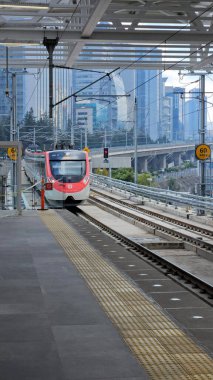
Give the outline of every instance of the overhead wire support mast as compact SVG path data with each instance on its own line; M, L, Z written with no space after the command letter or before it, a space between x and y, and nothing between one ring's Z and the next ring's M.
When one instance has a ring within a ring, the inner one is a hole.
M57 36L55 39L49 39L46 37L44 37L43 42L43 44L46 48L49 54L49 118L52 119L53 117L53 54L54 50L58 43L59 39Z
M113 70L109 73L106 73L105 75L91 83L79 90L65 98L52 105L52 107L54 107L58 105L72 97L74 97L79 93L89 87L101 80L105 78L106 77L110 77L111 74L120 69L120 67L117 68Z
M206 120L205 113L205 76L206 74L202 72L198 72L194 71L196 72L187 73L183 73L182 75L199 76L200 78L200 91L196 92L201 94L199 99L201 104L200 111L201 118L200 116L200 126L199 130L200 138L200 143L201 145L205 145L206 136L206 132L205 121ZM206 195L206 164L205 160L201 160L199 164L200 166L200 195L203 197L207 196ZM199 210L198 211L198 215L205 215L205 211L201 209Z
M203 73L200 77L201 83L200 87L201 91L201 119L200 136L200 140L201 144L205 144L205 76ZM200 163L201 167L201 196L203 196L203 198L206 194L205 175L205 161L201 161ZM202 209L202 214L206 213L203 210Z

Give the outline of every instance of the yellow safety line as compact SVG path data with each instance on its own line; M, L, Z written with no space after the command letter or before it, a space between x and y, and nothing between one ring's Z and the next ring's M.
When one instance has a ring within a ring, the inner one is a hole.
M213 360L182 331L159 309L150 302L135 285L127 280L125 276L107 262L69 225L57 214L52 210L44 212L38 212L41 218L60 244L72 262L81 274L111 320L118 329L123 338L132 351L149 374L152 379L161 380L206 380L213 379Z

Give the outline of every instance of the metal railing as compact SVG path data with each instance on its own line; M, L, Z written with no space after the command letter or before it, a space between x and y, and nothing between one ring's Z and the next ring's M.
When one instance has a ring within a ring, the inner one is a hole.
M213 198L209 197L203 197L187 193L179 192L157 188L139 185L129 182L114 179L104 176L93 174L91 174L91 186L106 187L112 189L119 189L123 191L127 192L132 196L139 196L143 198L151 199L168 204L178 206L184 206L192 208L197 211L201 210L207 212L213 212Z

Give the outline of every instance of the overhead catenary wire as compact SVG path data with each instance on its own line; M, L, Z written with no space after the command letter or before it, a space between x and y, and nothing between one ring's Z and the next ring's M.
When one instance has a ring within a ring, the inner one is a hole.
M40 81L41 81L41 77L47 65L47 62L46 62L42 69L43 70L40 70L38 77L36 81L36 83L27 102L24 108L24 110L25 112L30 102L31 101L34 94L37 88L38 91L39 80ZM41 101L41 98L40 99Z
M121 69L119 73L113 75L120 75L120 74L134 65L140 60L145 57L166 42L167 42L171 39L176 35L182 31L189 25L197 20L204 14L209 11L213 9L213 5L211 5L198 15L196 16L181 28L175 32L171 34L164 40L160 43L155 46L137 59L133 62ZM158 76L162 74L164 72L171 69L181 62L182 62L187 58L191 57L192 55L208 46L213 41L210 41L205 44L191 53L187 56L175 63L162 70L156 75L150 78L146 81L137 86L129 92L128 93L132 92L136 89L154 79ZM106 106L104 106L100 109L102 109L106 108ZM110 102L114 104L115 101Z
M176 32L171 34L167 39L163 41L159 44L155 46L155 47L151 49L145 54L140 57L132 63L121 70L118 74L113 74L116 75L117 75L126 70L132 66L136 63L141 59L146 56L155 49L159 47L164 43L167 42L180 32L190 24L197 20L200 17L205 13L209 11L213 8L213 5L207 8L202 12L191 20L185 25L177 31ZM67 28L72 18L77 11L78 8L80 4L81 0L80 0L77 5L71 17L69 22L66 26L63 31L59 36L60 40L61 39L63 34ZM142 83L135 88L130 91L129 93L134 91L137 88L141 86L142 86L149 81L150 81L156 77L157 76L153 76L155 77L149 78L149 80ZM180 61L175 63L166 69L170 69L174 67L180 62L182 61L181 59ZM206 47L209 43L204 46L202 46L199 50L200 50ZM195 52L190 54L188 57L193 54L198 51L197 49ZM111 103L114 103L116 101L111 101ZM166 70L163 70L161 73L163 72L166 71ZM183 60L186 59L187 58L186 56ZM101 107L104 108L106 108L106 106ZM159 74L157 75L160 75L160 73Z
M158 44L147 52L147 53L141 56L136 60L132 63L128 65L123 69L121 69L121 71L117 74L121 74L124 70L128 69L133 65L143 58L145 57L156 49L160 47L161 47L162 44L166 43L175 36L182 31L189 25L196 21L198 19L204 14L212 9L213 9L213 5L211 5L211 6L207 8L202 12L187 23L181 28L175 32L173 33L160 43ZM163 70L166 71L166 70L167 69Z
M181 31L185 29L187 26L195 21L205 13L209 11L213 8L213 5L207 8L202 12L191 20L185 25L177 31L171 34L167 39L163 41L159 44L155 46L155 47L151 49L145 54L140 57L132 63L128 65L123 69L120 69L122 70L118 73L120 74L125 70L129 68L134 64L136 63L141 59L146 56L151 52L155 50L156 48L160 47L163 43L167 42ZM72 19L72 18L76 12L80 4L81 0L79 0L79 1L71 17L69 23ZM62 36L68 26L69 22L66 27L63 31L59 37L60 40ZM60 104L60 103L56 102L53 106ZM61 101L63 101L69 98L68 97L63 100ZM167 68L167 70L169 69L171 68ZM152 79L154 78L150 78L150 80ZM91 85L94 84L93 82ZM103 108L105 108L104 106Z
M158 72L150 78L134 87L134 88L126 93L126 94L130 94L136 90L137 89L163 74L164 72L170 70L186 59L189 58L196 53L202 49L210 45L213 41L213 40L210 41L205 44L205 45L198 48L192 52L187 56L183 58L177 62L174 63L167 67L167 69L164 69ZM115 102L117 100L113 100L112 99L111 104ZM107 107L105 106L104 106L99 110L101 110Z
M187 26L188 25L196 20L200 17L205 13L213 8L213 4L212 6L207 8L200 14L195 17L185 25L177 31L176 32L171 34L166 40L167 41L168 41ZM140 57L132 63L125 68L120 71L120 73L130 67L141 59L146 56L152 51L158 47L159 47L163 44L161 43L165 43L165 40L163 41L150 50L145 54ZM80 4L81 0L80 0L77 5L71 17L69 23L76 12ZM54 107L59 104L68 99L70 98L68 97L67 97L56 103L52 106ZM68 23L59 37L60 40L62 36L68 26ZM92 82L91 84L86 87L86 88L95 83L97 82ZM70 97L75 95L71 93ZM154 79L154 77L153 77L148 80L150 80ZM174 66L172 64L171 67L167 68L168 69ZM80 90L79 91L79 92L83 90L84 88ZM140 85L142 85L146 83L145 81L144 83ZM128 93L130 93L134 90L133 88L133 90ZM174 67L176 64L175 62ZM139 86L135 87L138 88ZM101 108L106 108L104 107L103 107Z
M75 15L77 11L80 6L81 2L81 0L79 0L72 14L69 19L66 19L67 21L65 28L62 30L60 34L58 34L58 35L60 41L62 37L69 25Z
M51 65L54 67L52 68L59 68L67 70L73 70L87 72L98 73L102 74L104 72L102 71L94 70L84 69L71 67L67 66L59 65L53 65L55 64Z
M115 69L110 72L105 74L100 78L99 78L91 83L87 85L81 89L77 91L63 99L59 101L54 104L53 103L53 107L54 107L60 104L68 99L72 97L74 97L79 93L89 87L93 85L99 81L100 81L106 77L110 77L110 75L114 72L119 69L119 67Z
M185 112L183 113L183 117L185 117L189 115L197 113L199 114L200 110L199 108L193 111ZM129 112L129 116L132 116L133 119L134 114L134 110L133 110ZM177 119L178 117L178 115L171 117L171 121L173 121ZM157 103L160 98L160 97L155 101L151 102L150 105L152 104L152 105ZM147 106L142 107L140 106L139 108L145 109L146 107ZM152 127L155 125L152 123L151 122L150 127ZM205 108L207 108L207 110L213 107L210 106ZM199 98L196 99L199 101ZM200 93L199 90L198 93ZM119 115L122 116L122 115L123 114ZM193 95L192 93L191 95ZM208 103L210 103L209 101Z

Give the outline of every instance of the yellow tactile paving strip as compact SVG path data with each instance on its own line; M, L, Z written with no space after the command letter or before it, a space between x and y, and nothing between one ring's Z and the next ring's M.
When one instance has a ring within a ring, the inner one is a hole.
M152 379L161 380L206 380L213 379L213 360L157 308L149 302L136 286L130 282L117 270L107 262L69 225L56 213L52 210L38 213L42 219L78 270L85 279L88 285L109 317L117 328L125 341Z

